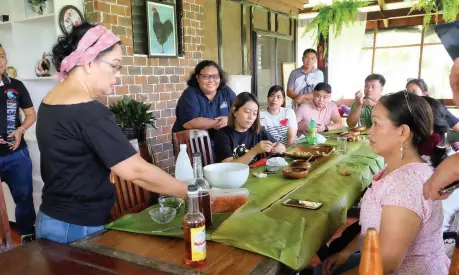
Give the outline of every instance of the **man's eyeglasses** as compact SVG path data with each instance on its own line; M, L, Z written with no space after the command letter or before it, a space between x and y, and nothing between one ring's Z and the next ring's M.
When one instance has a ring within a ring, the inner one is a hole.
M210 79L215 80L219 80L220 78L220 74L215 74L211 75L205 74L199 74L200 77L206 81L209 81Z
M111 66L113 70L113 73L116 73L120 71L123 67L122 65L115 65L110 63L110 62L100 59L99 61L103 63L107 64Z

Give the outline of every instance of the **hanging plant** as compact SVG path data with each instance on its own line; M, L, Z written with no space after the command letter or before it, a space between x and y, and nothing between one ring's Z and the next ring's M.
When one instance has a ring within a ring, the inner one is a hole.
M436 22L438 22L438 16L439 12L443 11L443 17L446 22L452 22L456 21L456 18L459 13L459 4L458 0L419 0L417 4L411 8L410 13L416 10L421 11L425 11L423 23L425 27L430 24L432 15L435 14Z
M371 3L366 1L350 0L341 0L343 1L334 0L332 4L328 6L322 4L314 7L312 11L318 11L319 13L313 20L306 28L306 33L316 28L318 32L316 38L316 44L319 40L321 34L326 41L329 34L330 27L333 26L335 31L335 37L340 36L344 23L347 27L351 23L353 24L355 20L355 16L359 13L359 8L364 7Z

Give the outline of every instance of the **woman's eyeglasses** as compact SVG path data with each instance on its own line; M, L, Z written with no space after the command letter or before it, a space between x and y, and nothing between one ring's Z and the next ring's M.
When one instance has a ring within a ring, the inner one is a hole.
M206 81L209 81L210 79L215 80L219 80L220 78L220 74L215 74L211 75L205 74L199 74L200 77Z
M107 64L111 66L113 70L113 73L116 73L120 71L123 67L122 65L115 65L107 61L100 59L98 60L101 62Z

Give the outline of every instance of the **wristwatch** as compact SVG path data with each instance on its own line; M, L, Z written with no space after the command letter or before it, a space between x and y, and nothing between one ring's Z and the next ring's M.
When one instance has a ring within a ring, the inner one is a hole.
M325 126L325 128L324 132L328 132L329 130L327 126Z

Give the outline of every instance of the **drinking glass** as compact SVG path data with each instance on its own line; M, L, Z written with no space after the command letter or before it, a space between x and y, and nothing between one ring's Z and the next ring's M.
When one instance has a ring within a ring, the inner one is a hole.
M347 150L347 137L337 137L337 149L338 153L345 154Z

